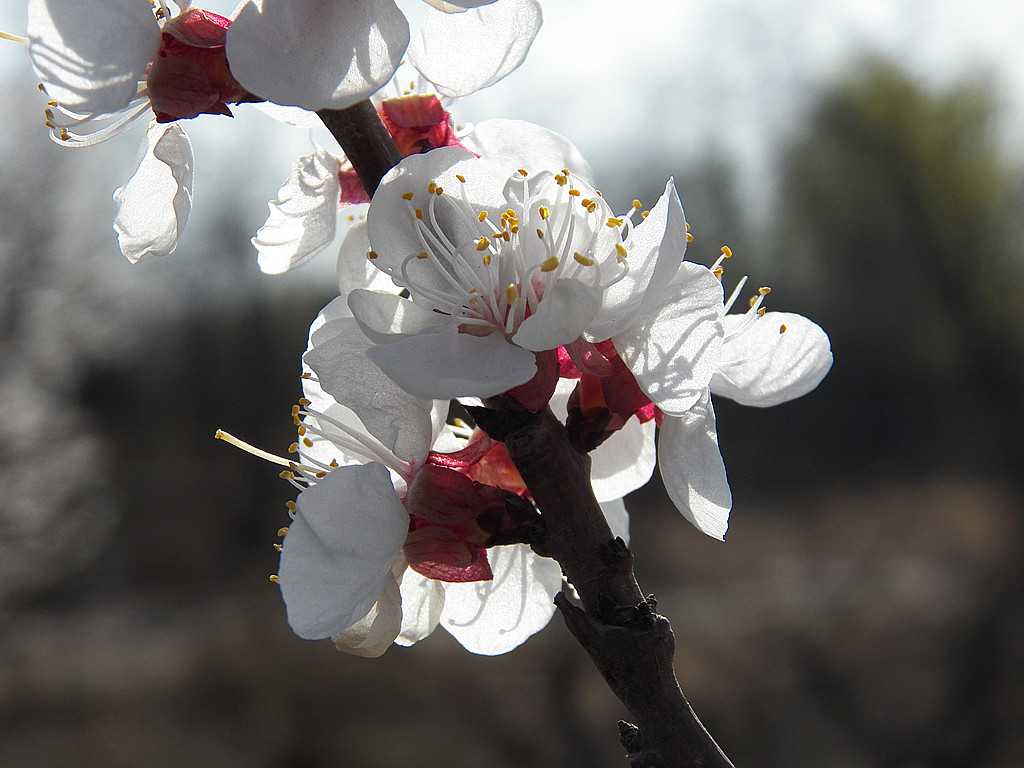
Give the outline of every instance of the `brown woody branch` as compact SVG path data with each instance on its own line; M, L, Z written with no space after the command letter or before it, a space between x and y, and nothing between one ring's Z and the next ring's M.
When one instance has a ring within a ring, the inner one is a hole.
M320 110L317 114L339 143L361 180L368 196L372 198L383 176L403 158L370 101L366 100L344 110Z
M584 647L614 693L635 718L637 725L620 722L620 737L633 768L660 766L675 768L711 767L729 768L733 766L694 714L674 675L673 662L675 641L669 620L657 614L654 596L644 596L634 578L632 553L620 538L614 539L590 485L590 457L572 447L565 429L549 410L535 415L510 407L508 402L494 401L495 408L470 408L477 424L495 439L503 440L540 509L544 525L533 543L538 552L556 559L583 602L579 608L564 591L555 601L575 639Z

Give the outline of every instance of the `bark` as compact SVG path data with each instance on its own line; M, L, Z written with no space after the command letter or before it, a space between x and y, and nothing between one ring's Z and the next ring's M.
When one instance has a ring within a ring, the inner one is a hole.
M369 197L372 198L383 176L402 160L401 156L388 131L381 121L373 105L367 100L343 110L321 110L317 114L337 140L356 171Z

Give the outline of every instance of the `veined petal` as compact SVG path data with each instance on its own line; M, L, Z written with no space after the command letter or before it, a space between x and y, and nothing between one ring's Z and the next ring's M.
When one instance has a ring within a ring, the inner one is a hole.
M338 218L339 197L338 160L328 152L321 150L301 158L295 163L288 179L278 192L277 197L269 203L270 216L251 241L258 252L258 261L261 271L268 274L280 274L300 265L329 245L335 237Z
M453 328L437 333L421 334L370 349L366 355L403 389L415 397L437 399L448 399L466 396L488 397L500 394L531 379L537 370L533 353L507 342L500 333L492 333L484 337L458 333Z
M130 262L136 263L149 256L165 256L174 252L187 223L192 208L194 169L194 161L191 143L185 131L177 124L159 124L152 122L148 130L143 145L143 156L136 171L126 184L115 191L113 196L117 209L114 225L121 251Z
M484 655L499 655L514 649L547 624L554 612L554 595L561 589L562 573L556 561L538 556L525 545L497 546L488 550L488 558L493 574L492 581L445 584L445 604L441 616L441 624L465 648L473 653Z
M282 594L287 608L289 623L298 636L308 639L335 637L366 616L392 577L391 565L399 554L408 529L408 516L395 491L388 470L380 463L338 468L320 482L299 494L297 512L284 541L279 576Z
M556 349L577 339L593 318L601 303L601 294L599 290L580 281L571 279L558 279L545 293L534 314L525 319L512 339L514 343L526 349L537 352Z
M448 324L447 318L423 308L412 301L394 294L358 289L351 291L348 298L349 308L365 335L375 343L388 343L400 340L404 337L417 334L438 332Z
M629 514L622 499L620 498L601 503L600 505L613 536L622 538L624 543L628 544L630 539L629 530Z
M649 313L638 318L630 328L614 337L613 342L623 361L633 373L639 386L656 405L668 415L683 414L703 396L718 364L723 334L722 321L723 300L721 284L706 267L686 262L682 264L660 300Z
M815 389L832 367L833 357L828 336L816 323L796 313L768 312L763 316L747 322L742 315L727 315L724 319L726 339L722 346L721 361L711 381L711 391L745 405L763 407L774 406L802 396Z
M27 35L29 39L29 54L35 74L43 83L48 95L70 110L83 113L110 113L121 109L137 96L138 83L145 79L146 67L157 55L160 44L160 30L150 4L136 0L28 0Z
M668 287L685 257L686 247L686 225L684 212L671 178L663 194L648 216L635 229L627 245L629 270L625 277L605 291L601 308L587 333L588 340L602 341L623 332L631 326L639 316L651 311L668 295ZM606 281L610 280L618 266L613 259L601 268Z
M523 62L542 24L541 4L535 0L505 0L453 17L430 15L420 27L409 48L410 61L428 81L432 82L441 94L451 97L462 97L498 82L513 71ZM463 8L475 7L482 4L469 5L460 3Z
M401 579L402 619L401 631L395 641L398 645L410 646L430 635L439 623L445 599L444 585L440 582L423 576L410 568L406 568Z
M353 655L370 658L382 656L396 639L401 629L403 618L403 605L398 583L392 574L386 581L384 589L366 615L340 634L332 638L336 648L340 651Z
M338 253L337 274L339 294L346 297L354 290L363 289L393 293L397 292L397 288L387 275L375 267L366 257L369 250L368 227L366 220L350 223Z
M367 98L388 82L396 70L409 43L409 26L403 14L392 0L248 0L239 8L227 37L227 55L234 77L250 92L279 104L313 109L343 109Z
M526 121L503 119L491 119L474 124L470 132L460 139L464 147L479 156L494 157L509 157L515 159L519 166L531 169L556 171L567 168L576 176L593 183L593 171L577 147L567 138L543 127Z
M302 358L317 376L320 388L341 405L353 411L365 425L367 431L397 456L407 461L421 462L429 452L433 437L432 402L411 396L390 381L366 355L372 344L360 330L353 318L340 318L326 323L311 336L312 347Z
M667 493L679 511L699 530L713 538L725 540L732 500L724 463L719 449L714 411L709 396L683 417L665 419L662 425L658 446L658 464Z

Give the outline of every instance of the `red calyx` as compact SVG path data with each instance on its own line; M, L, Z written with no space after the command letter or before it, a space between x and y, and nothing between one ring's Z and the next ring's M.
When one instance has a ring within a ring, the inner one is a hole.
M164 123L193 118L201 114L219 114L232 116L227 104L258 101L232 77L225 53L225 37L231 21L223 16L201 9L191 9L164 24L158 56L147 68L147 87L152 107L158 122Z

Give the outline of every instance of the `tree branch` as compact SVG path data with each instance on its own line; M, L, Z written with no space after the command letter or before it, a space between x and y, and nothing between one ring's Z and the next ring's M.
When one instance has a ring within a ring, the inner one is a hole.
M403 158L370 101L365 100L343 110L321 110L317 114L339 143L361 180L368 196L372 198L383 176Z
M644 596L634 576L632 553L620 538L614 539L590 485L590 457L571 446L565 429L549 410L536 415L514 408L503 398L488 403L496 408L469 408L478 425L493 438L504 441L543 516L544 526L537 529L539 540L532 543L539 553L556 559L582 600L581 608L563 591L555 601L571 633L586 650L612 690L634 717L638 725L620 722L620 737L632 767L696 768L732 768L732 764L698 720L679 685L672 666L675 643L669 619L657 614L654 596Z

